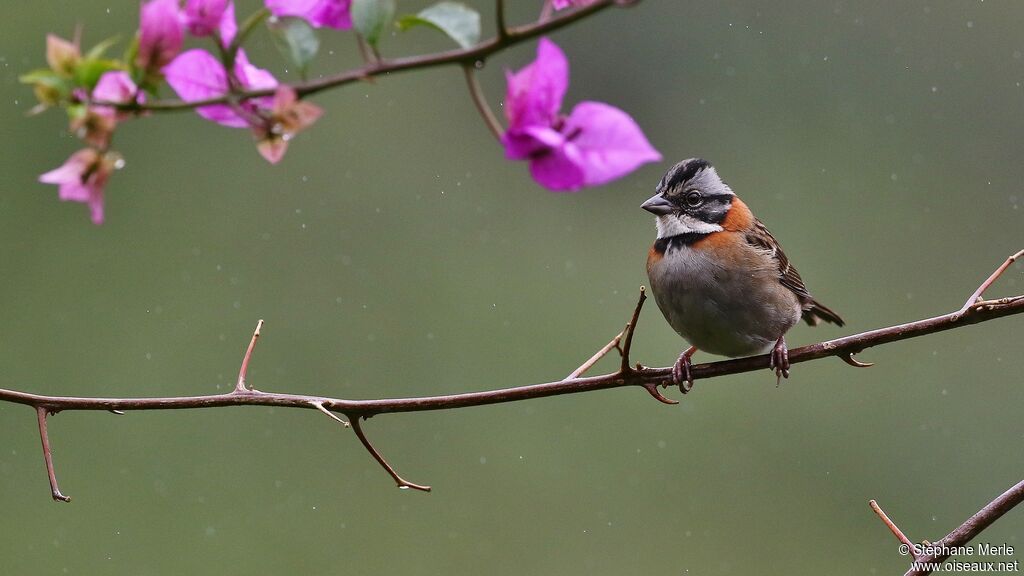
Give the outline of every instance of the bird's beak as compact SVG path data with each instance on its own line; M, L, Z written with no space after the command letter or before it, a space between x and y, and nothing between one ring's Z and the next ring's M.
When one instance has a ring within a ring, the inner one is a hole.
M650 198L641 205L641 208L656 215L667 215L673 212L675 208L669 201L659 194L656 194Z

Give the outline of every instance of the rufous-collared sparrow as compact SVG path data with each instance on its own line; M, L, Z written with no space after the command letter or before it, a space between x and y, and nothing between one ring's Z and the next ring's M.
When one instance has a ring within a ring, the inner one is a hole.
M685 393L692 387L691 357L697 350L732 357L771 353L770 367L776 372L777 380L788 376L790 367L784 334L801 319L813 326L823 320L842 326L844 322L836 313L815 300L771 233L721 179L712 165L704 159L695 158L682 161L669 169L656 188L656 194L642 204L642 208L656 215L657 239L648 254L647 271L655 300L671 327L692 345L679 356L673 368L673 379Z

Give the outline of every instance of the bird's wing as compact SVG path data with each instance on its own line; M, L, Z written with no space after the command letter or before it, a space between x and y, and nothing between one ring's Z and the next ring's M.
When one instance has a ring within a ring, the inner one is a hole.
M781 284L796 294L802 305L803 309L802 319L810 325L816 325L823 320L841 326L845 323L839 315L813 298L807 289L799 273L782 250L778 242L767 229L763 223L755 219L754 224L745 236L746 241L752 246L770 253L778 266L779 280Z
M748 243L755 247L768 252L775 261L778 267L780 282L804 300L812 298L796 268L792 265L777 241L760 220L755 219L754 224L746 234L745 238Z

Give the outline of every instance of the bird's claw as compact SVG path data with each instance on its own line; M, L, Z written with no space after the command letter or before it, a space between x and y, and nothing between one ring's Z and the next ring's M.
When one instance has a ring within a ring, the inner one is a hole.
M694 384L694 380L692 374L692 363L690 358L692 349L688 349L681 354L673 366L672 371L672 382L679 386L681 392L685 394L692 390Z
M773 348L770 357L769 368L775 372L777 377L777 387L780 383L782 378L788 378L790 365L787 347L784 338L780 337Z

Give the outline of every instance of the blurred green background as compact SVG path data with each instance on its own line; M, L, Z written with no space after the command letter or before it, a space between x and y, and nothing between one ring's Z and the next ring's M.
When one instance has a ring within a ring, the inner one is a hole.
M670 163L696 155L707 157L783 243L814 294L849 320L847 328L796 328L788 339L793 346L951 311L1010 253L1024 246L1024 6L1016 2L681 2L646 0L633 9L606 11L552 37L570 56L572 80L565 108L589 98L630 111L666 159L611 185L574 194L552 194L532 183L524 163L508 162L476 114L457 68L408 73L321 94L324 119L294 141L284 162L273 168L257 155L247 132L216 126L186 112L124 124L114 142L128 162L107 187L107 225L94 227L82 205L57 202L55 188L35 181L78 148L60 111L28 119L34 98L16 77L44 64L44 35L84 25L85 45L135 30L138 2L41 1L11 6L0 26L0 278L0 387L64 395L137 396L203 394L229 389L256 319L268 321L249 379L258 389L360 398L439 394L549 381L569 372L621 329L634 304L654 223L639 207ZM871 370L854 370L835 360L801 364L780 388L768 371L706 381L673 409L632 388L457 411L374 417L365 430L408 479L434 485L432 495L398 490L349 433L315 412L257 408L110 414L74 412L55 416L50 428L61 486L75 502L56 505L49 497L32 410L0 403L0 556L4 574L176 575L181 574L888 574L906 568L895 541L865 504L875 497L914 539L937 539L1023 476L1021 318L1011 318L865 351ZM645 310L634 347L638 362L669 365L683 345L652 305ZM326 32L314 76L354 66L359 61L351 33ZM493 58L481 78L495 107L504 93L503 70L532 60L535 42ZM387 57L448 48L439 34L419 29L383 41ZM1024 510L1014 510L981 537L1024 549ZM284 78L295 80L262 31L249 55ZM999 296L1024 292L1019 264L991 292ZM523 23L537 15L540 1L515 1L510 20ZM475 1L489 27L493 7ZM427 3L399 1L403 13Z

